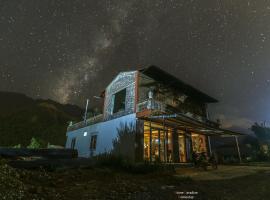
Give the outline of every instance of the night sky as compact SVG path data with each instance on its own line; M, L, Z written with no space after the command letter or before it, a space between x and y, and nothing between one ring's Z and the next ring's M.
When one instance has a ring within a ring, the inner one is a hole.
M225 128L236 127L247 128L255 121L270 121L270 1L260 0L165 0L161 1L141 0L106 1L100 0L93 1L65 0L60 1L32 0L17 1L13 0L0 0L0 90L20 92L35 98L49 98L64 103L70 103L83 106L88 97L92 106L98 102L93 96L98 95L115 76L121 71L142 68L143 66L154 65L158 66L197 88L218 99L220 103L211 106L211 119L220 118Z

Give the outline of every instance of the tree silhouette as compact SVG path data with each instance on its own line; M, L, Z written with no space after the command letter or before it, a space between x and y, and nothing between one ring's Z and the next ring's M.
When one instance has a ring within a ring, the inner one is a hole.
M253 132L257 137L260 142L261 142L265 141L270 140L270 128L263 125L264 124L259 125L256 121L256 123L253 124L255 125L252 125L251 129Z
M113 141L113 148L112 153L115 155L120 156L132 162L135 158L135 135L136 131L135 127L133 123L127 124L129 123L121 123L119 127L118 129L117 127L118 137L114 140Z

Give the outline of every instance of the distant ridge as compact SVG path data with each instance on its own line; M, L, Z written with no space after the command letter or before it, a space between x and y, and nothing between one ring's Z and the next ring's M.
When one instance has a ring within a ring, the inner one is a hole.
M25 95L25 94L13 92L0 91L0 115L7 114L9 114L13 112L29 106L33 106L34 104L38 104L47 103L55 106L59 109L75 117L81 117L83 113L83 109L76 105L68 104L62 104L57 102L50 99L33 99Z
M81 121L83 114L83 109L75 105L66 104L64 105L49 99L45 100L41 99L33 99L23 94L12 92L0 92L0 146L11 146L19 144L26 146L28 145L32 137L34 137L41 141L42 145L46 145L47 143L60 145L64 145L66 137L65 135L67 126L69 121Z

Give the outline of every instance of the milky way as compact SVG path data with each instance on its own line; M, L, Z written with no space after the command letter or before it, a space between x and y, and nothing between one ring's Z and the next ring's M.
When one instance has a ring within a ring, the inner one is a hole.
M234 127L248 128L254 121L270 121L270 60L269 56L270 44L270 2L261 0L228 0L224 1L220 0L160 1L131 0L115 1L66 1L56 1L36 0L14 1L0 0L0 90L15 91L24 93L35 98L50 98L63 103L70 103L82 105L88 97L92 105L96 105L98 101L92 97L99 94L114 77L117 73L150 65L156 65L173 74L179 78L220 100L218 104L211 106L211 119L221 118L225 128Z

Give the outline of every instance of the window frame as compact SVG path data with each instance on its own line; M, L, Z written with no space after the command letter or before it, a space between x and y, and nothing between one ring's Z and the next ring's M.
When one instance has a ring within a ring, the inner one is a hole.
M114 114L122 111L122 105L119 106L119 109L118 107L116 111L116 105L123 104L123 111L127 110L126 109L126 104L127 92L127 88L124 88L120 90L113 95L113 103L112 114ZM118 94L122 93L123 92L124 92L124 96L123 94L124 98L122 99L123 101L121 102L117 102L118 97L117 99Z
M89 147L91 151L95 151L97 146L97 134L93 134L92 136L91 134L90 142L90 146Z

